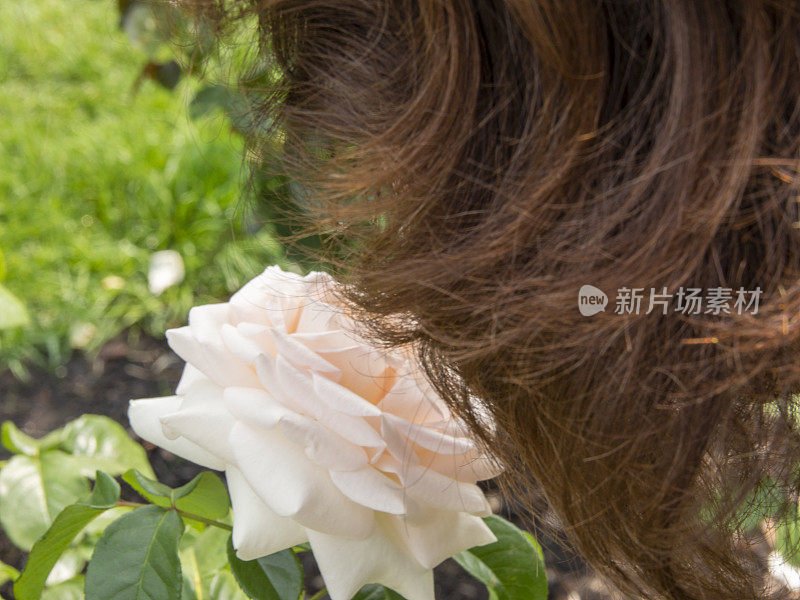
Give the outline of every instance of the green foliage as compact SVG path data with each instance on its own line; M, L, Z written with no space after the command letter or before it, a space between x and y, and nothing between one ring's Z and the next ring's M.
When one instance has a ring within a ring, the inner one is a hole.
M24 304L9 290L0 283L0 329L22 327L29 324L30 318Z
M66 425L62 433L60 445L67 452L76 458L79 464L85 464L89 474L98 469L102 470L112 475L117 475L126 471L132 466L150 476L154 476L143 448L128 436L123 427L108 417L97 415L86 414Z
M152 474L141 446L129 438L121 438L119 426L105 418L88 414L39 439L30 437L8 422L2 426L2 444L15 454L0 470L0 522L11 540L30 554L22 573L0 562L0 584L14 579L14 594L20 600L303 600L304 573L296 553L309 550L306 544L248 562L238 559L231 543L230 500L221 478L207 471L175 489L141 473L140 468ZM455 557L462 566L487 585L492 600L545 600L547 589L542 552L532 536L494 515L485 521L499 539L496 543L468 550ZM120 501L120 487L111 474L98 470L89 477L85 471L91 464L109 466L127 483L149 503L145 504ZM352 600L403 600L399 594L378 584L364 586ZM95 481L91 494L87 495L89 478Z
M154 505L139 508L115 521L106 529L98 542L87 570L85 588L86 600L180 600L182 582L178 545L184 526L179 514Z
M739 511L735 520L738 529L743 532L760 529L762 523L767 519L778 517L783 509L787 508L787 499L775 480L767 477L754 489L742 503Z
M19 576L19 572L13 567L0 561L0 585L2 585L9 581L15 581Z
M227 546L228 561L237 582L246 595L253 600L297 600L302 592L303 582L303 572L299 561L293 551L289 549L261 558L249 561L242 561L236 555L230 540Z
M39 600L47 578L64 551L81 530L91 521L105 511L116 506L119 499L120 489L118 484L107 474L98 471L96 478L96 484L90 497L86 500L67 507L57 516L49 530L34 544L22 576L15 582L14 591L17 600Z
M247 596L240 589L232 573L224 570L217 573L211 581L207 596L208 600L247 600Z
M547 600L547 584L544 558L540 547L533 537L498 516L490 516L484 520L499 540L495 543L470 549L455 556L455 560L465 569L487 586L491 600Z
M42 593L41 600L83 600L84 578L81 574L67 581L49 587Z
M800 567L800 524L795 520L786 522L782 522L777 529L776 534L777 539L776 548L789 563L796 567Z
M134 469L126 472L122 477L124 481L150 502L157 505L167 507L174 507L186 513L208 519L218 519L228 515L230 503L226 488L218 476L208 471L201 473L186 484L174 489L152 479L147 478Z
M166 327L181 324L190 306L223 299L269 264L286 261L269 227L262 227L243 206L242 140L221 111L211 111L195 120L187 118L187 105L201 85L196 79L184 78L170 91L142 77L143 65L153 60L167 65L163 40L153 56L146 40L133 44L119 25L118 4L107 0L0 2L0 74L0 112L4 120L0 157L0 248L5 278L0 289L0 363L24 375L23 363L33 362L53 368L65 362L75 346L93 352L119 331L133 326L160 337ZM184 258L185 281L155 297L148 289L147 272L152 251L174 249ZM196 60L209 53L208 35L201 49L185 46ZM147 21L148 7L138 2L140 21Z
M0 441L5 448L11 452L17 454L22 454L28 456L35 456L39 450L39 445L37 441L17 428L13 422L8 421L3 423L0 429Z
M148 473L153 473L143 448L129 437L120 425L107 417L95 415L85 415L38 440L24 434L11 422L4 423L0 432L0 441L10 451L16 454L0 470L0 523L12 541L22 549L29 550L64 508L74 503L88 492L88 479L92 479L98 469L115 476L132 466Z
M378 584L370 584L361 588L353 599L354 600L403 600L403 597L390 589Z
M183 586L182 599L187 600L203 600L209 598L247 600L246 596L240 589L228 567L226 548L229 535L226 530L212 526L199 533L187 528L181 541L180 554L183 576Z
M88 484L69 455L60 450L51 450L36 456L17 455L11 458L0 471L0 523L11 541L23 550L29 550L40 536L45 532L62 509L78 500L88 492Z

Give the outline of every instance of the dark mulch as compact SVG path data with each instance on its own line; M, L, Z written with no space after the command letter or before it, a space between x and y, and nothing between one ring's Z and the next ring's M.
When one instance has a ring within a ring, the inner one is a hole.
M20 382L9 372L0 372L0 421L11 420L28 434L38 437L86 413L104 414L127 426L126 410L129 399L152 397L172 394L180 375L183 363L169 349L163 341L130 336L116 338L105 345L96 358L90 360L79 354L54 374L34 369L29 382ZM611 596L599 580L591 575L577 558L568 554L550 538L539 536L547 558L550 600L609 600ZM443 600L486 600L487 594L484 588L467 574L451 559L436 568L436 598ZM199 472L197 466L146 443L151 463L160 480L170 485L181 485ZM21 569L25 555L14 547L0 531L0 560ZM304 554L309 590L320 589L321 580L311 557ZM9 586L2 586L0 596L13 599ZM4 451L0 448L0 458L5 458Z

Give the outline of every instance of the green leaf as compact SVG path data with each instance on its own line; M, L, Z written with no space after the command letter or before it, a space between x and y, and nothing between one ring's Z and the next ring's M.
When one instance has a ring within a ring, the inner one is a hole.
M182 583L181 600L205 600L205 587L198 563L196 553L191 546L189 549L179 552L182 576ZM182 541L186 539L187 535L185 532Z
M10 565L0 561L0 586L4 584L9 581L13 581L19 577L19 571Z
M154 65L153 79L165 88L171 90L176 87L183 73L180 65L176 60L172 60L162 63L153 63Z
M14 592L17 600L36 600L40 597L46 581L54 566L69 544L87 524L104 511L115 506L119 499L120 489L118 484L107 474L98 471L96 483L91 495L84 501L67 507L60 512L45 535L34 544L24 570L14 586Z
M52 586L48 586L44 591L40 600L84 600L84 577L80 575L65 582Z
M63 441L64 429L60 428L50 432L41 438L37 440L40 452L53 449L60 448Z
M190 529L185 533L181 541L180 556L184 581L183 600L206 600L210 595L214 580L221 570L227 568L226 546L229 532L215 527L207 527L199 534ZM234 581L234 588L238 588Z
M800 567L800 523L796 520L790 519L788 520L781 520L778 524L776 532L776 548L785 559L792 565L796 567Z
M90 496L85 500L83 500L80 504L96 508L105 509L112 508L119 501L121 489L118 483L109 475L101 471L97 471L95 477L95 485Z
M772 477L765 477L740 505L735 519L741 531L748 531L760 528L762 523L765 519L779 516L782 509L786 507L788 501L780 487Z
M24 326L30 323L30 318L24 304L4 286L0 283L0 329Z
M303 588L303 571L299 561L294 553L289 549L281 551L265 557L249 561L242 561L236 555L232 543L229 538L227 549L229 564L237 582L246 595L253 600L297 600Z
M242 591L239 587L233 575L230 571L224 570L215 575L211 582L209 589L209 600L247 600L247 596Z
M121 425L106 416L86 414L64 426L61 448L77 457L83 469L90 476L97 468L114 476L133 468L150 477L154 476L143 447L132 439Z
M82 536L82 544L87 545L90 551L88 556L90 556L98 539L103 532L111 523L132 510L132 507L118 506L117 507L109 509L99 515L87 525L84 531L85 536Z
M78 545L78 546L67 548L61 555L53 566L46 578L44 585L48 587L62 583L71 579L82 573L92 552L86 552L87 548ZM17 595L18 600L21 597Z
M499 540L489 545L476 547L458 554L454 558L462 567L487 586L491 600L547 600L547 584L544 560L541 548L531 535L498 516L492 515L483 519Z
M190 482L187 486L195 482L189 492L178 495L175 504L177 508L185 512L209 519L218 519L228 515L230 508L230 502L226 486L217 475L209 471L201 473ZM178 488L177 492L183 488Z
M85 590L86 600L179 600L181 592L181 568L178 553L178 546L183 529L182 521L176 512L155 506L146 506L135 510L112 523L101 536L87 569Z
M192 99L189 106L189 114L192 119L197 119L215 109L227 110L232 100L233 93L228 87L221 85L211 85L204 87L198 91Z
M0 472L0 524L13 543L24 550L29 550L40 536L48 529L57 515L67 506L74 503L88 492L88 483L69 456L60 450L50 450L36 457L17 455L10 459Z
M35 456L39 451L39 444L37 440L18 429L14 423L10 421L5 421L0 429L0 441L4 447L14 454L23 454L29 456Z
M155 480L145 476L135 469L131 469L122 474L122 479L144 498L150 502L165 507L171 507L171 498L173 489Z
M224 484L218 476L209 471L202 472L185 485L173 489L157 481L146 477L134 469L123 474L122 479L146 499L155 504L166 507L174 506L184 512L210 519L218 519L228 514L230 505L228 494Z
M404 597L390 589L378 584L368 584L361 588L358 593L354 596L352 600L404 600Z

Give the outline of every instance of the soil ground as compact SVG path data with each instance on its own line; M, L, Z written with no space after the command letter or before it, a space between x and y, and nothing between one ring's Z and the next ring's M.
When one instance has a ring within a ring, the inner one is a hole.
M26 433L38 437L86 413L107 415L127 427L126 411L129 399L172 394L181 373L183 363L163 341L127 335L119 337L107 343L93 360L79 354L54 374L34 369L28 382L20 382L9 372L0 372L0 421L11 420ZM589 572L578 559L568 553L551 539L538 535L544 549L549 583L549 600L611 600L611 596L600 581ZM442 600L486 600L488 596L483 586L466 573L451 559L436 568L436 598ZM150 444L145 444L153 467L160 480L172 486L185 483L199 471L198 467ZM0 560L21 569L25 555L15 548L0 531ZM309 591L318 590L322 583L311 556L303 554ZM4 598L13 598L9 586L3 586L0 592ZM501 511L514 520L518 520L518 516L504 506Z

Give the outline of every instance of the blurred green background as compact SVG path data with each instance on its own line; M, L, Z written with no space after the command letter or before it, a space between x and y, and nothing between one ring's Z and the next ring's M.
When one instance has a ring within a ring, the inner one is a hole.
M161 337L165 328L183 323L191 305L222 300L269 264L287 264L283 248L275 240L274 230L246 199L247 170L243 163L243 136L231 106L237 100L219 84L237 51L223 58L206 37L196 36L198 24L173 11L161 13L150 4L119 0L28 0L0 3L0 362L23 380L31 365L58 371L77 348L90 354L123 329ZM148 288L148 272L154 252L172 250L181 256L186 277L159 294ZM283 182L266 182L281 193ZM180 33L193 42L182 43Z

